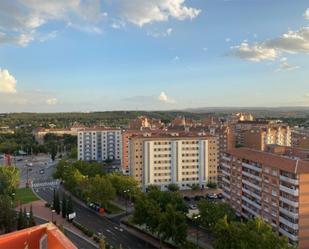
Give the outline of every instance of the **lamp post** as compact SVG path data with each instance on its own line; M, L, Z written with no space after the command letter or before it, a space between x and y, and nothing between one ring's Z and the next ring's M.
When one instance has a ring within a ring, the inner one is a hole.
M126 216L128 212L127 209L127 198L128 200L127 196L125 196L126 208ZM128 189L123 191L125 194L130 192L130 190Z
M199 213L198 215L194 216L193 219L195 222L197 226L196 229L196 242L198 248L199 231L198 222L198 221L201 216Z
M55 212L54 208L52 211L51 209L52 217L52 223L54 223L53 216L53 215Z

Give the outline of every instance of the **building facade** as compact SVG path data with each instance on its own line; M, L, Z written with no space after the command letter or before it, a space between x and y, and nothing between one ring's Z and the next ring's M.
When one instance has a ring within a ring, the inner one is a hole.
M159 134L161 135L147 137L143 136L138 136L132 137L130 141L129 152L130 175L136 179L140 184L143 190L146 190L149 185L157 185L164 191L169 184L173 183L178 185L180 189L187 189L194 184L198 184L202 188L206 186L209 182L217 183L218 151L217 138L212 136L186 136L166 134Z
M225 199L236 211L238 215L246 218L261 217L267 222L281 235L288 237L290 243L297 245L301 249L309 248L309 162L304 160L295 159L295 157L290 157L244 148L240 148L231 150L223 156L222 168L223 176L223 184L222 188Z
M101 161L112 160L121 161L122 149L122 143L121 130L117 128L107 128L99 127L101 128L85 129L78 132L78 160L82 160L89 161L93 160L96 161Z

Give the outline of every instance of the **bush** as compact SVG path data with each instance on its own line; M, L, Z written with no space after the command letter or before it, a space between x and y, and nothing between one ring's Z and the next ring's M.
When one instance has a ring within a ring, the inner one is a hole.
M89 237L91 237L95 234L94 233L92 230L90 230L79 223L73 220L72 224L80 230L86 235Z
M207 187L214 189L217 188L217 184L212 182L209 182L207 185Z

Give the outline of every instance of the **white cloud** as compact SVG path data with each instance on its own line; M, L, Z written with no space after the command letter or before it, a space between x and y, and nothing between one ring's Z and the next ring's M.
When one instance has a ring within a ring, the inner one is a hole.
M175 62L180 60L180 57L178 56L176 56L171 60Z
M177 102L173 99L167 96L165 92L162 91L158 97L158 100L161 102L171 104L173 104Z
M231 47L232 51L231 54L242 59L253 61L273 60L280 56L284 53L288 53L292 54L297 53L302 53L309 54L309 26L307 26L295 31L290 30L279 37L271 39L250 45L245 41L239 45ZM293 69L286 63L282 63L283 68L289 69ZM307 9L305 15L306 18L309 17L309 9Z
M59 102L57 98L49 98L46 100L46 104L51 105L55 105L59 103L57 102Z
M30 42L37 39L40 40L44 34L40 34L42 26L51 22L55 23L56 22L67 24L72 23L71 27L77 28L89 32L94 32L98 33L98 29L97 24L106 16L106 12L101 12L101 4L100 0L87 0L83 1L79 0L52 0L20 0L16 1L6 0L0 0L0 43L13 43L21 46L25 46Z
M148 35L153 37L155 38L166 37L171 35L173 30L172 28L170 28L166 29L166 30L162 32L158 31L150 31L147 33Z
M8 70L4 69L2 71L0 67L0 93L16 93L16 82L17 82L15 78L10 74Z
M305 17L305 19L309 20L309 9L308 7L304 15Z
M225 40L227 43L231 41L231 38L226 38Z
M278 51L276 51L276 49L266 47L264 44L260 44L256 43L252 45L250 45L246 42L245 41L240 44L241 45L231 47L232 51L231 54L242 59L257 62L264 60L272 60L276 59L278 55Z
M286 57L284 57L280 59L280 63L279 68L275 70L275 72L284 71L289 71L294 70L299 68L299 66L292 65L288 63L288 61Z
M119 6L119 16L127 21L132 23L141 27L146 24L157 22L167 21L170 18L174 18L178 20L192 19L196 17L200 14L201 10L195 8L185 6L185 0L132 0L128 1L124 0L117 0L115 1Z
M308 93L304 95L305 98L309 98L309 93Z

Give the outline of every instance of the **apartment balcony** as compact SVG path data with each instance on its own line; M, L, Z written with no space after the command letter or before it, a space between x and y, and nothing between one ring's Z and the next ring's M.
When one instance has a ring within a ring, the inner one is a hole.
M293 241L298 242L298 236L292 234L287 231L283 230L285 229L279 228L279 232L283 235L287 237Z
M248 177L254 178L255 179L259 181L263 180L259 177L250 173L243 171L242 170L242 174Z
M288 182L292 184L297 185L299 184L299 180L295 179L294 179L280 175L280 180L282 180Z
M261 216L259 214L254 211L250 208L244 205L242 205L242 209L243 208L249 212L256 217Z
M222 156L222 159L227 161L231 161L231 158L224 156Z
M222 177L222 181L226 182L226 183L230 184L230 182L226 177Z
M279 206L279 211L284 214L292 218L297 219L299 218L299 214L294 212L290 211L287 209L280 207Z
M226 199L230 199L230 195L226 192L222 192L222 194Z
M253 201L249 199L244 196L242 196L242 200L243 200L255 207L259 209L261 209L261 206Z
M296 209L299 205L299 203L291 200L281 196L280 195L279 200L293 207L296 207Z
M230 165L229 165L226 163L222 162L221 165L229 169L230 169Z
M261 196L260 196L249 190L244 188L242 188L242 191L252 196L257 199L261 200Z
M298 196L299 194L299 190L297 189L291 189L282 185L279 186L281 187L279 187L281 191L288 193L294 196Z
M223 169L221 169L221 172L225 175L230 176L230 173L226 171Z
M242 179L242 183L246 184L247 185L260 191L261 191L261 187L258 185L252 183L246 180Z
M293 229L294 230L298 230L299 226L297 225L299 224L293 223L284 218L280 216L279 217L279 221L283 224L284 224L289 227Z
M223 190L228 191L226 192L230 193L230 188L224 185L222 185Z
M242 163L242 167L243 166L250 169L254 170L258 172L261 172L262 170L262 169L256 166L250 164L244 163Z

